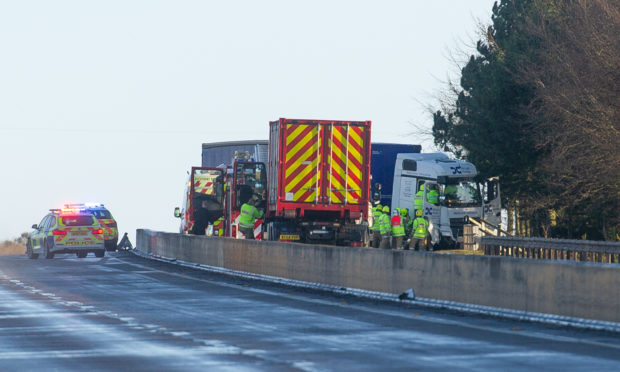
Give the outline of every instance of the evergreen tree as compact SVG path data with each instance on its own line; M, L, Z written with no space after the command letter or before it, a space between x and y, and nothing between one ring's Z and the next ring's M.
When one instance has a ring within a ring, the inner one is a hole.
M619 232L620 184L620 131L618 120L620 73L619 3L606 0L502 0L494 4L491 25L483 39L477 42L477 55L471 57L461 71L460 87L453 106L434 113L433 135L437 146L475 163L482 176L500 176L504 201L511 205L519 203L519 209L537 228L532 235L547 235L550 231L549 210L555 211L557 216L552 234L563 237L615 238Z

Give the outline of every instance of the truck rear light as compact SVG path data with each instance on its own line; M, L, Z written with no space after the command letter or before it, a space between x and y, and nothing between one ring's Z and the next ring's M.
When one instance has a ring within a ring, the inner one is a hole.
M66 231L60 230L53 230L53 235L66 235L67 233Z
M92 233L95 234L103 234L104 230L103 232L103 229L99 228L101 229L92 230Z
M287 218L296 218L297 214L297 213L296 209L285 209L284 212L284 217Z

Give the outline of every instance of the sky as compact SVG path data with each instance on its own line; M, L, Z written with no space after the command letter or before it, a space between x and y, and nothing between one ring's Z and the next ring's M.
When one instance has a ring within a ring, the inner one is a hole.
M137 228L176 232L180 221L172 216L174 207L181 205L188 168L201 165L201 143L268 138L268 121L280 118L351 120L372 120L372 141L421 144L424 152L433 152L432 140L420 132L433 126L428 107L435 106L449 76L458 78L458 67L473 50L480 22L489 24L494 0L278 1L190 1L186 0L26 1L0 0L0 241L17 237L42 219L49 209L71 202L102 202L118 221L121 236L126 231L133 242Z

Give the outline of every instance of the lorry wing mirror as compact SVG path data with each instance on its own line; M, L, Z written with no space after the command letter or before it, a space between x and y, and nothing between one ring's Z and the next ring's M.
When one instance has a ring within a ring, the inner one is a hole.
M174 212L174 216L177 218L181 218L181 214L180 209L179 207L175 207Z

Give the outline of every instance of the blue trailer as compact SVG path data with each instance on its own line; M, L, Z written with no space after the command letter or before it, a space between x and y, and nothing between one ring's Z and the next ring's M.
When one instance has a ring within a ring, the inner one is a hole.
M390 143L372 143L371 162L371 194L376 183L381 184L381 194L380 205L391 205L394 172L397 155L400 153L421 153L421 145Z

